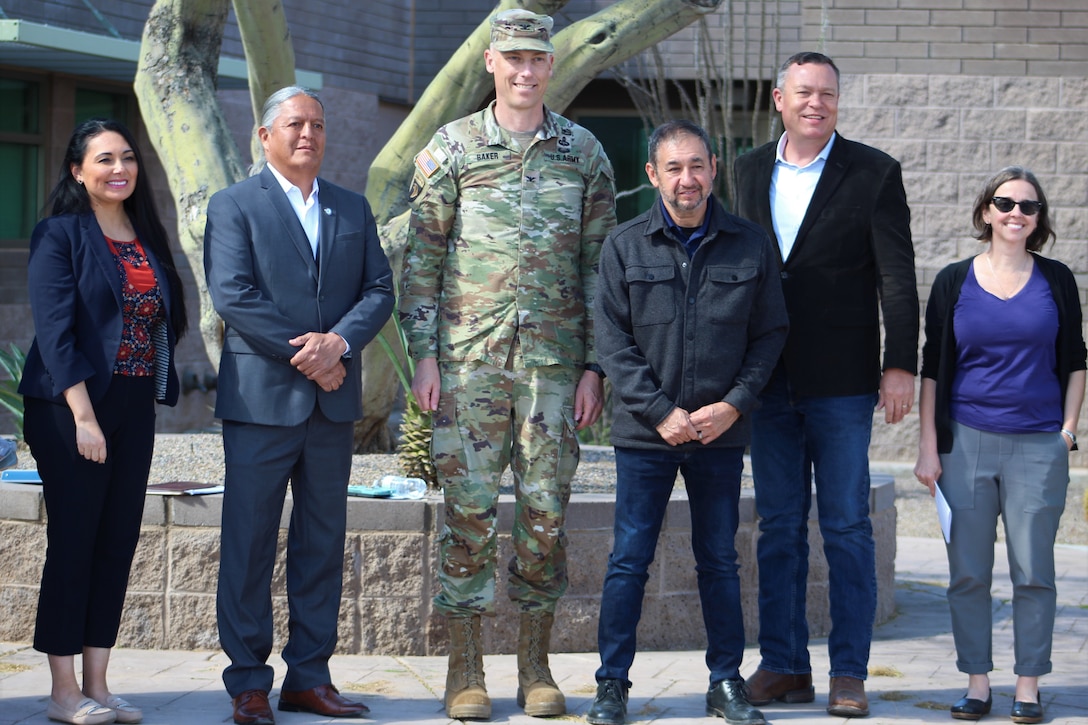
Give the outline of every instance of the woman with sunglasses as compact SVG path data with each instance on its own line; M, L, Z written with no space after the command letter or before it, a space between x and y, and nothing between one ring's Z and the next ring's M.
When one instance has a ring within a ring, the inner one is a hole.
M953 719L978 720L992 709L989 673L993 668L991 586L997 518L1003 519L1013 594L1015 696L1010 718L1017 723L1041 723L1044 713L1037 680L1052 670L1050 658L1056 602L1053 548L1069 479L1068 451L1076 449L1076 430L1085 388L1086 350L1082 332L1080 300L1074 276L1064 264L1037 254L1053 236L1045 194L1033 173L1020 167L1007 167L990 179L974 204L973 217L978 239L990 246L978 256L946 266L936 277L927 306L919 412L921 428L916 477L933 492L938 484L952 511L950 542L946 547L950 571L948 592L958 669L968 675L967 693L950 708Z

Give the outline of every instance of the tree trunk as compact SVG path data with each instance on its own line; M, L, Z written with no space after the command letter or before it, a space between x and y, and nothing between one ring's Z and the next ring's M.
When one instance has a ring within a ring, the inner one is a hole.
M703 16L716 10L722 0L620 0L595 14L568 27L556 35L553 41L556 57L553 80L549 85L544 102L553 110L561 113L585 86L599 74L663 40Z
M228 0L158 0L151 10L144 28L134 86L144 124L166 173L177 210L179 241L194 273L200 304L199 328L210 360L218 361L221 349L221 325L209 299L203 272L203 237L207 202L212 194L244 177L243 163L216 98L218 59L229 5Z
M275 91L295 84L295 56L291 36L281 2L269 4L250 0L232 0L247 63L248 82L255 126L261 122L260 116L265 101ZM251 137L251 158L255 160L263 157L263 147L254 133Z

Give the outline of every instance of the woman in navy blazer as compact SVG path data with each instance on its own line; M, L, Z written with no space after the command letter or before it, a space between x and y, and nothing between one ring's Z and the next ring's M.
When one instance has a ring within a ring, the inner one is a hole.
M34 646L48 656L53 685L47 713L51 719L73 723L140 722L142 711L110 692L105 678L110 652L117 637L131 563L139 536L145 491L154 445L154 402L176 405L180 389L174 365L174 347L187 325L181 281L170 254L166 232L153 205L149 186L138 177L143 162L131 132L117 121L93 119L77 127L68 144L59 179L50 196L52 215L38 223L31 238L28 287L36 333L19 387L25 402L24 433L41 475L48 518L46 559L41 582ZM82 655L83 684L76 684L75 655Z

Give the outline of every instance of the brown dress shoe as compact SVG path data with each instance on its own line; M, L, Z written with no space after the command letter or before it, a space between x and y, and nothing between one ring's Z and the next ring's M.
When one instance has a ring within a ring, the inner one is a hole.
M826 711L832 715L843 717L864 717L869 715L869 707L863 680L847 676L831 677L830 682L829 703Z
M234 723L238 725L274 725L274 718L268 699L268 695L264 690L252 689L243 692L232 699Z
M748 700L753 705L760 706L768 704L775 700L790 704L799 703L809 703L814 701L815 697L811 674L781 674L762 669L758 669L745 683L748 691Z
M358 717L370 713L369 708L361 702L352 701L342 697L336 687L331 684L324 684L308 690L299 691L281 690L279 700L278 709L282 711L297 712L307 712L328 717Z

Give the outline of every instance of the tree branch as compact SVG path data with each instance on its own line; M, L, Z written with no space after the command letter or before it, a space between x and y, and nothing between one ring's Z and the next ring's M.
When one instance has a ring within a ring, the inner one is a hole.
M292 40L281 2L271 4L248 2L244 0L232 0L247 63L249 88L255 126L260 123L260 113L267 98L276 90L295 84L295 57ZM263 147L254 133L251 137L251 158L255 161L263 156Z
M548 89L545 101L553 111L562 112L589 81L605 70L623 62L648 47L670 36L699 18L716 10L722 0L619 0L603 10L568 27L554 37L556 59L553 80Z

